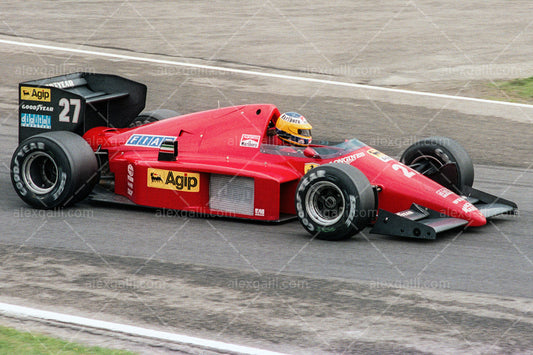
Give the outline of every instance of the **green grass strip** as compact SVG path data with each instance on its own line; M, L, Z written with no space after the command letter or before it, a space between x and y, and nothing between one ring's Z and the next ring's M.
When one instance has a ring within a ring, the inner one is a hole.
M68 342L43 335L26 332L21 332L11 328L0 326L0 354L59 354L63 355L78 354L88 354L117 355L134 354L128 351L107 349L99 347L89 347L74 343Z
M507 81L497 82L495 85L496 88L503 91L507 94L512 98L517 99L524 99L527 101L533 100L533 77L528 77L530 78L515 79Z

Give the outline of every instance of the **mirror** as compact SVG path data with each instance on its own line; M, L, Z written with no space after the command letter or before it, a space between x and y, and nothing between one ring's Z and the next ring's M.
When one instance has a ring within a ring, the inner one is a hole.
M316 150L311 147L307 147L303 152L306 157L311 158L320 158L320 156Z

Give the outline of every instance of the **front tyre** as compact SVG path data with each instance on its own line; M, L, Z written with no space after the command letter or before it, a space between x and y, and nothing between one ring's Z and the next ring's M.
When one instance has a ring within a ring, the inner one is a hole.
M94 186L98 179L98 165L96 157L88 143L81 137L71 132L63 131L41 133L24 140L14 152L11 162L11 180L16 192L23 201L36 208L49 209L68 206L87 196Z
M333 163L320 166L311 170L303 177L298 185L296 193L296 210L299 221L307 231L317 238L331 241L347 239L367 226L375 214L375 197L372 187L364 174L356 168L347 164Z
M465 149L457 142L449 138L444 137L434 136L419 141L408 147L401 156L400 161L447 188L457 193L461 193L465 187L472 187L474 179L474 169L472 161Z

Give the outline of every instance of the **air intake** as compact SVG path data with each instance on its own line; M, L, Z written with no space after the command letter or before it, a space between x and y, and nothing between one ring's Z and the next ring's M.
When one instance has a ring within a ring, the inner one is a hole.
M252 216L254 213L254 178L233 176L214 174L210 174L210 186L209 190L210 196L209 205L211 209L226 212L233 214L239 214Z

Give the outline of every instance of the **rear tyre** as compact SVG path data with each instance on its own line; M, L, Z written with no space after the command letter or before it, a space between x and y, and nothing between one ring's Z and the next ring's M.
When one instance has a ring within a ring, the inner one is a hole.
M30 137L21 143L14 153L11 162L11 180L16 192L23 201L36 208L47 209L69 206L84 198L91 192L99 177L97 159L89 144L81 137L71 132L63 131L47 132Z
M460 194L464 187L473 185L474 177L474 169L472 161L465 149L458 143L450 138L435 136L418 141L405 150L400 159L401 162L451 190Z
M138 116L129 124L128 128L133 128L165 119L181 115L177 112L172 110L166 109L157 109L159 110L149 111L142 113Z
M307 231L317 238L332 241L347 239L367 226L375 215L375 197L372 187L364 174L356 168L347 164L333 163L320 166L311 170L303 177L298 185L296 193L296 209L299 221Z

